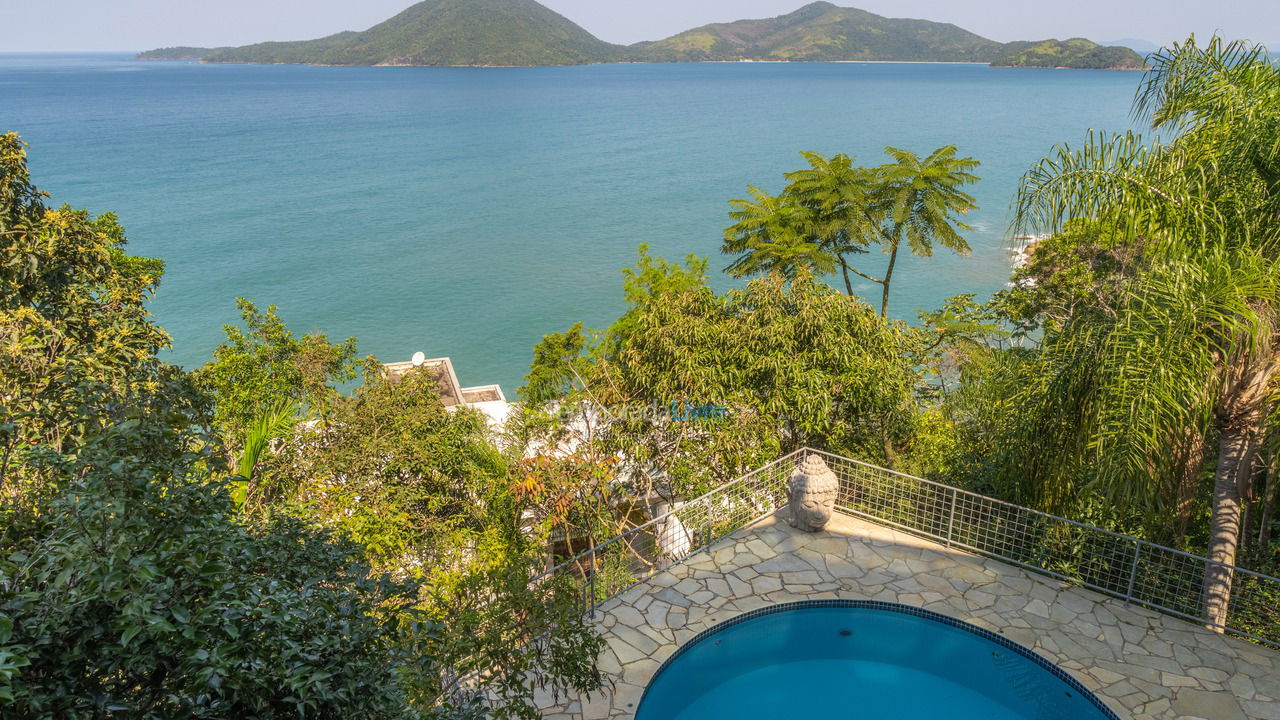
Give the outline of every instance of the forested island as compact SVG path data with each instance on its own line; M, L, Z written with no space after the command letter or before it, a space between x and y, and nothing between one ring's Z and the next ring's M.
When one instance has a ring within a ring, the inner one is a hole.
M141 60L198 60L202 62L376 66L543 66L625 62L770 61L875 61L980 62L1002 67L1020 67L1140 70L1147 66L1142 56L1127 47L1105 47L1083 38L999 43L948 23L883 17L863 10L816 1L784 16L705 25L658 41L625 46L607 43L568 19L533 0L426 0L363 32L348 31L309 41L267 42L240 47L203 48L176 47L153 50L137 55Z

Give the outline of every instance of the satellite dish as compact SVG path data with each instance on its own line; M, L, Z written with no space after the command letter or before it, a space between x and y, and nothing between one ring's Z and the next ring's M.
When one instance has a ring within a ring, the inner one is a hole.
M416 367L420 367L424 364L426 360L426 355L422 352L417 352L412 356L411 363Z

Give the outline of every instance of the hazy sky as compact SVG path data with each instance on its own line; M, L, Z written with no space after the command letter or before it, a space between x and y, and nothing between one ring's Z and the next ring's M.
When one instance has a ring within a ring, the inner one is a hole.
M362 30L413 4L411 0L2 0L4 21L0 28L0 51L65 50L137 50L176 45L238 45L267 40L309 39L342 30ZM1102 41L1133 37L1163 43L1184 37L1191 31L1204 36L1218 30L1231 37L1277 44L1280 39L1280 0L943 0L837 0L837 4L855 6L884 15L951 22L998 41L1083 36ZM801 6L806 0L541 0L546 4L607 41L625 43L661 38L704 23L783 14Z

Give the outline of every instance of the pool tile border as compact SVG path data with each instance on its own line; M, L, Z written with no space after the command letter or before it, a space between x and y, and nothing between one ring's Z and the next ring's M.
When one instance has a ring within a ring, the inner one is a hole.
M1034 651L999 634L964 621L933 611L902 604L875 600L821 599L781 603L743 613L699 632L683 644L662 663L650 678L637 706L637 712L642 708L650 688L669 666L691 648L710 637L744 622L770 615L796 610L840 608L865 609L897 613L923 618L965 631L1012 651L1033 662L1085 698L1102 713L1106 720L1122 720L1119 716L1091 691L1077 680L1050 661Z

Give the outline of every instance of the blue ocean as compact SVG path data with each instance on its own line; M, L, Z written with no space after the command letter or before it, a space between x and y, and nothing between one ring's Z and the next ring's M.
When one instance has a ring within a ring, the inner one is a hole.
M854 154L862 164L880 164L887 144L924 153L948 143L981 161L971 257L909 258L898 266L891 313L907 321L960 292L987 296L1004 285L1009 272L1007 213L1021 173L1059 142L1080 142L1089 128L1123 131L1131 126L1129 108L1139 75L1096 71L998 70L979 65L846 63L642 64L530 69L348 68L140 63L125 55L6 55L0 55L0 132L17 131L29 142L33 177L58 203L117 213L128 231L132 253L164 258L168 269L152 309L175 340L170 360L191 368L207 362L225 324L237 321L235 297L276 305L292 329L359 338L361 351L391 362L413 355L452 356L463 384L499 383L513 397L540 337L578 322L604 329L624 308L619 269L632 264L642 242L663 257L710 256L716 271L728 262L718 252L731 198L744 197L748 183L777 192L785 172L803 167L800 150ZM878 275L885 258L871 254L862 259L867 271ZM740 282L716 272L719 288ZM878 298L878 290L865 284L859 292Z

